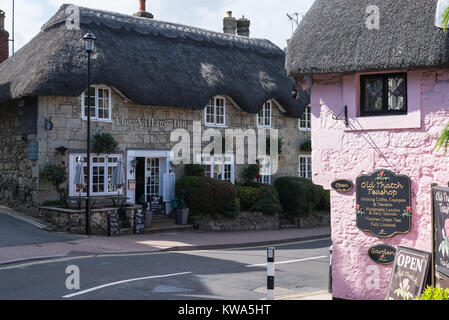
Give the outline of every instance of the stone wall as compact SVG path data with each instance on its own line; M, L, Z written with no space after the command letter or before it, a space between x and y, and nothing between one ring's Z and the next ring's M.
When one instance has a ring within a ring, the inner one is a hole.
M203 231L250 231L273 230L279 229L280 224L278 215L269 216L259 212L241 212L238 217L234 218L218 217L203 216L201 219L197 218L193 218L191 221L196 228Z
M4 103L0 103L0 183L0 203L13 208L19 207L23 210L27 211L36 208L36 194L39 172L37 164L35 161L28 160L28 143L36 141L36 134L25 135L24 118L24 110L23 106L19 106L17 100Z
M335 120L332 116L340 114L345 104L349 106L348 114L354 114L357 103L349 104L348 99L353 89L347 87L347 76L335 75L315 76L312 91L312 141L313 181L329 189L333 181L339 179L348 179L354 181L360 174L369 174L378 169L384 169L409 176L412 183L412 204L414 213L411 232L405 235L398 235L390 239L381 239L357 229L355 212L356 200L355 191L341 195L332 190L331 201L333 256L333 291L334 297L346 299L384 299L391 274L391 266L376 265L368 256L368 250L371 246L384 243L394 246L410 247L431 252L432 245L431 208L430 192L432 183L446 186L449 180L449 158L441 153L434 150L435 142L444 127L448 124L449 114L449 72L441 70L422 70L414 72L419 74L417 87L409 88L410 94L418 94L419 98L410 100L409 104L418 104L420 116L417 129L413 121L397 121L396 125L403 129L385 128L386 122L374 117L363 121L374 121L370 130L362 129L346 128L343 122ZM413 111L412 117L419 113Z

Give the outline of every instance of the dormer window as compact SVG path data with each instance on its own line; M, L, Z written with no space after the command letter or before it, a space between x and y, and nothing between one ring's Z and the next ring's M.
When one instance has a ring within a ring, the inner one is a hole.
M263 106L260 112L258 113L257 118L257 127L260 128L272 128L272 103L271 101L267 101Z
M215 97L209 101L209 103L204 110L205 124L207 126L226 126L226 100L222 97Z
M361 91L361 95L360 112L361 116L390 115L400 114L399 115L407 114L407 74L403 73L399 73L395 74L380 74L364 75L360 77Z
M111 104L111 91L109 88L102 86L92 86L90 89L90 102L91 110L90 114L91 120L98 121L112 121L111 110ZM82 95L81 99L82 101L82 119L87 121L88 103L88 95L86 90Z

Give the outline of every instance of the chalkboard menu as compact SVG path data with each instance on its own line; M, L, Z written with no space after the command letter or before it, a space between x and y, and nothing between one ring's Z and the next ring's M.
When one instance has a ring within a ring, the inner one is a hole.
M145 214L142 209L137 209L134 214L134 234L144 234L145 232Z
M108 232L110 237L113 237L120 236L120 228L119 217L118 213L110 213L108 216Z
M403 175L396 175L392 172L387 170L379 170L369 175L363 175L358 177L356 181L356 197L357 201L355 211L357 219L357 227L363 231L369 232L381 238L385 238L392 237L397 234L402 234L410 232L411 228L411 221L413 214L411 204L411 199L410 178Z
M449 188L434 187L433 200L434 224L435 240L434 249L436 270L449 277Z
M334 190L340 193L345 193L350 191L353 189L354 185L351 181L347 180L336 180L338 181L334 181L331 186Z
M154 215L165 215L166 213L166 207L164 202L163 201L162 197L158 196L152 196L150 200L150 212Z
M368 252L370 258L375 262L381 264L392 264L394 261L395 256L396 252L396 248L393 247L389 245L383 244L382 244L371 247Z
M412 300L420 297L429 279L429 268L431 259L431 255L430 253L402 247L398 247L395 258L386 299L389 300Z

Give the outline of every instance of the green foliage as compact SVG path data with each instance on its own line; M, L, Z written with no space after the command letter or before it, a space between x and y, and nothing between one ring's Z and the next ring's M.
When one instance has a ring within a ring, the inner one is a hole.
M443 148L444 150L444 155L445 153L446 155L449 144L449 123L444 129L441 134L437 141L435 148L438 151Z
M109 154L117 152L119 150L118 145L113 136L109 133L98 133L93 137L94 141L94 149L97 154Z
M442 25L441 25L443 28L444 32L446 32L449 21L449 6L448 9L447 7L443 13L442 17L443 17Z
M330 191L328 190L324 190L323 195L319 203L318 202L317 210L330 212Z
M278 141L278 155L282 155L282 153L284 142L282 138L279 138ZM266 140L266 151L267 155L271 155L270 154L271 146L270 148L271 141L270 137L267 137Z
M247 182L252 182L256 180L260 177L260 170L261 168L259 164L252 164L243 170L242 174L242 178Z
M188 164L184 166L185 174L185 176L204 176L205 170L204 166L197 164Z
M189 209L192 216L210 215L213 216L219 215L232 216L237 214L241 211L237 201L237 191L234 185L231 183L209 178L210 177L185 177L180 179L176 185L176 192L177 198L184 194L184 199Z
M316 211L323 197L324 190L321 186L317 186L307 179L296 177L281 177L275 181L275 186L278 192L281 205L284 212L293 217L306 217Z
M252 206L249 211L261 212L266 215L275 215L281 211L281 206L278 193L275 187L270 185L259 185L259 196L256 202Z
M242 210L245 211L249 211L258 200L260 195L260 191L259 188L250 186L237 186L236 189L237 189L238 197L240 200L240 205Z
M60 192L59 188L62 183L66 182L68 174L67 173L66 167L61 164L46 164L41 173L41 177L45 182L49 182L50 183L55 187L58 192Z
M438 287L434 287L428 286L425 290L421 296L419 300L449 300L449 289L443 289Z
M307 152L311 152L312 150L311 140L309 140L305 141L305 142L301 144L300 149L302 151Z

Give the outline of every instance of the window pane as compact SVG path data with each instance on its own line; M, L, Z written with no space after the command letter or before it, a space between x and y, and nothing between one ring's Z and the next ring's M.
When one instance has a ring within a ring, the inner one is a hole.
M406 93L407 95L406 81L404 77L394 77L388 79L388 110L392 110L399 111L406 110Z
M383 82L382 78L371 78L365 80L365 96L364 107L366 112L378 112L382 111L383 107L383 93L382 95L383 87Z

